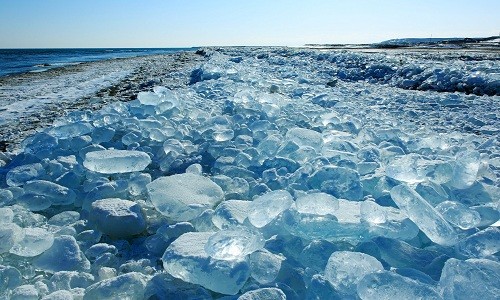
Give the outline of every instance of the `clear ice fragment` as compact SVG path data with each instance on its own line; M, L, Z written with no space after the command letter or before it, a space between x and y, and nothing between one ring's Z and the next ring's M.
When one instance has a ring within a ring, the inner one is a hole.
M210 232L202 233L197 232L184 234L174 241L167 249L162 257L163 265L166 272L175 277L187 282L200 285L208 289L219 293L233 295L237 294L247 280L250 274L250 270L247 261L238 259L234 260L220 260L209 256L205 250L205 246L213 233Z
M157 210L164 215L176 221L188 221L198 216L205 210L213 207L223 199L224 195L222 190L218 185L208 178L191 173L185 173L164 177L160 177L147 185L149 197Z
M113 238L124 238L139 234L146 229L146 220L141 207L136 203L132 201L115 198L110 198L106 199L98 200L92 203L92 208L90 212L90 219L93 220L97 228L102 232Z
M282 190L277 190L265 194L255 199L251 202L249 211L248 215L248 219L252 225L258 228L262 228L268 224L273 220L282 212L289 208L293 204L293 199L289 192Z
M151 159L147 153L139 151L129 150L116 150L112 149L110 150L96 151L87 153L83 164L86 168L92 171L104 174L124 173L142 171L151 163Z
M354 295L356 292L356 284L367 274L384 269L381 263L375 258L369 255L360 252L340 251L336 252L333 252L328 261L324 271L325 277L335 288L336 290L345 295Z
M408 215L409 219L413 221L419 228L423 232L434 242L441 245L448 246L454 245L458 240L457 234L451 225L444 219L442 215L438 212L426 201L411 188L404 184L393 187L390 193L392 198L399 208Z
M205 250L208 255L216 259L225 260L231 260L244 258L245 256L263 248L265 241L259 232L250 230L243 227L236 227L238 228L233 228L216 232L209 238L205 246Z

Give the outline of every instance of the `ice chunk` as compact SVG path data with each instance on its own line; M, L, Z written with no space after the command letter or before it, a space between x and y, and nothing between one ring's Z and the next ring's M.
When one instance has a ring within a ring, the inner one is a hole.
M88 134L92 132L93 126L88 123L78 122L80 123L72 123L50 128L47 132L51 135L57 138L62 139L66 139L79 136Z
M367 274L384 269L381 263L375 258L369 255L363 253L346 251L338 251L333 253L328 260L324 273L326 278L335 288L339 292L346 295L354 295L356 292L356 284Z
M329 165L327 165L315 172L309 179L308 183L310 187L332 195L338 198L342 198L350 200L361 200L363 195L362 187L358 173L354 170L348 168Z
M34 180L27 182L24 186L25 194L30 194L38 196L46 199L50 201L52 205L69 205L75 202L76 196L75 192L65 187L55 183L43 180Z
M465 230L477 227L481 221L481 217L479 213L458 202L444 201L434 208L450 223L460 228L461 229Z
M10 208L6 207L1 207L0 210L0 224L4 224L11 223L13 220L14 216L14 212Z
M23 229L17 225L13 223L0 223L0 254L8 252L15 244L19 242L23 239L24 233Z
M376 247L377 258L387 263L392 267L399 268L412 268L420 271L425 272L434 277L434 274L429 273L429 268L434 260L438 258L441 254L437 252L425 249L421 249L413 246L405 242L394 239L383 237L377 237L368 243ZM375 247L371 247L372 251Z
M11 295L10 298L12 300L38 300L39 298L38 292L35 286L33 285L22 285L18 287L17 287L13 290Z
M80 213L76 211L65 211L53 216L48 220L48 224L56 226L64 226L73 224L77 222L80 218Z
M50 288L53 290L70 290L76 288L86 288L92 284L95 280L94 276L88 273L83 272L71 271L61 271L54 273L50 279Z
M132 236L143 232L146 228L146 223L143 211L139 205L132 201L115 198L109 198L107 199L98 200L92 203L90 219L93 220L99 230L104 233L114 238L123 238Z
M438 244L448 246L456 244L458 238L456 233L452 226L443 218L441 214L434 209L434 208L412 189L403 183L393 188L390 193L392 198L401 210L405 212L412 221L418 226L420 230L426 234L429 239Z
M312 240L302 251L299 256L299 260L303 265L313 269L317 272L322 272L325 268L329 258L333 252L338 250L338 247L333 243L329 242L325 240Z
M339 207L339 203L337 199L329 194L323 193L312 193L297 198L295 202L296 208L299 213L313 214L320 215L325 215L329 214L333 215Z
M293 142L299 146L308 146L314 148L315 150L320 151L323 145L323 139L321 133L308 129L295 127L287 131L285 138L289 141Z
M225 260L232 260L244 258L245 256L263 248L264 246L264 240L260 233L256 231L252 231L243 227L239 227L226 230L222 230L215 233L209 238L205 246L205 250L207 254L216 259Z
M54 273L60 271L82 271L90 269L90 263L81 250L74 237L66 235L62 235L55 238L51 247L40 255L40 256L34 259L33 264L35 268L41 269L47 272Z
M147 277L141 273L135 272L131 272L115 277L100 281L86 288L83 300L106 299L112 300L133 299L144 299L144 293L147 282Z
M248 215L248 219L252 225L258 228L262 228L273 220L282 212L289 208L293 204L293 199L289 192L282 190L277 190L265 194L253 200L250 206Z
M176 221L188 221L198 216L205 210L213 207L222 200L224 195L222 189L216 184L208 178L198 175L190 173L185 173L164 177L160 177L147 185L148 194L150 199L157 210L164 215Z
M408 155L400 156L393 159L386 167L385 172L386 176L397 180L412 184L424 181L426 179L426 175L425 170L423 165L424 163L423 159L419 155L413 154Z
M32 154L40 158L44 158L50 155L52 151L56 148L58 144L58 139L46 133L40 132L35 135L25 147L25 152Z
M463 261L454 258L450 258L445 264L440 278L439 285L441 287L444 299L497 299L500 294L500 263L491 260L483 259L470 259Z
M251 272L251 277L261 284L268 284L274 281L278 275L281 268L282 261L285 259L284 257L270 252L265 250L261 250L253 253L249 255L249 261Z
M470 236L461 241L458 245L458 249L464 254L470 257L474 257L478 258L491 256L492 255L496 255L500 250L500 228L496 227L489 227Z
M6 181L9 186L20 186L31 180L39 179L43 177L46 173L43 167L40 163L35 163L33 164L22 165L9 170L6 176Z
M23 257L33 257L39 255L51 247L54 241L54 237L53 234L44 229L40 228L23 228L23 235L22 239L11 248L9 252L16 255Z
M246 292L236 299L241 300L261 300L265 299L282 300L286 300L287 298L283 291L277 288L276 288L270 287L272 288L263 288Z
M462 152L457 155L455 163L453 170L453 175L452 180L450 183L452 186L458 189L465 189L472 186L476 179L479 170L480 162L480 154L475 151L469 151L467 152Z
M171 275L184 281L200 285L206 288L219 293L234 295L243 287L250 274L249 266L245 260L219 260L209 256L205 250L205 246L213 233L207 232L205 233L188 233L184 234L174 241L166 250L162 258L164 269Z
M402 276L390 271L380 271L378 272L369 274L363 277L359 282L357 286L357 291L360 298L364 300L379 299L395 299L395 298L404 300L423 299L434 299L438 300L442 299L438 292L434 287L406 277Z
M212 220L213 224L218 228L221 229L236 225L241 225L247 217L250 207L251 201L237 200L227 200L219 204L215 210Z
M161 103L162 102L160 98L156 93L148 92L139 92L137 96L137 98L141 104L146 105L157 105Z
M142 171L151 163L151 158L145 152L130 150L107 150L91 152L86 154L83 164L86 168L92 171L104 174L125 173L129 172Z
M59 290L43 297L41 300L72 300L74 299L73 294L69 291L63 290Z

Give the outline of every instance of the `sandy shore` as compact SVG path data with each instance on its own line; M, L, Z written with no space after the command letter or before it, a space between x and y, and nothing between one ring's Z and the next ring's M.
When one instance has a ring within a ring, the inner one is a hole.
M60 116L74 110L90 109L95 110L112 101L128 101L134 99L139 91L151 90L155 85L159 85L174 88L188 84L189 72L205 58L192 52L178 53L129 58L116 59L93 62L53 69L39 73L27 73L10 76L0 77L0 150L14 151L18 149L22 140L34 133L50 125ZM186 76L172 76L179 73L186 73Z

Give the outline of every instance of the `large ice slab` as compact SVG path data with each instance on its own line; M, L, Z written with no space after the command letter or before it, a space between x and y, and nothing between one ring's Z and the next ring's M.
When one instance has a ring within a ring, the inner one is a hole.
M139 234L146 229L146 220L141 207L136 203L132 201L115 198L109 198L107 199L98 200L92 203L91 214L90 219L93 220L98 229L102 232L114 238L124 238Z
M392 198L401 210L405 212L408 216L419 228L423 232L434 242L438 244L448 246L456 244L458 240L457 234L453 228L442 216L439 212L438 212L415 191L406 185L402 184L393 188L390 193Z
M360 280L357 286L357 291L360 298L364 300L375 299L394 299L394 298L407 300L418 299L432 299L438 300L442 299L439 293L433 286L402 276L390 271L379 271L365 276Z
M60 271L82 271L90 269L90 263L81 250L76 240L73 236L62 235L55 238L51 247L44 252L33 261L33 265L38 269L40 269L50 273L54 273Z
M175 277L191 283L198 284L213 291L224 294L235 295L244 285L250 274L250 270L248 264L245 260L238 259L234 260L220 260L209 256L205 250L205 246L213 233L208 232L206 233L188 233L184 234L174 241L167 249L162 257L163 265L166 271L171 275Z
M38 255L42 253L51 247L54 241L54 235L46 230L41 228L24 228L23 230L22 239L17 242L13 246L10 250L10 253L23 257L33 257Z
M106 150L90 152L86 154L83 164L86 168L92 171L104 174L124 173L142 171L151 163L151 158L145 152L130 150L119 150L109 149L111 150Z
M463 261L453 258L451 258L445 263L439 283L444 299L497 299L500 294L500 264L495 261L484 259L470 259Z
M147 277L141 273L135 272L124 274L108 279L100 281L86 288L83 299L85 300L104 299L111 299L115 300L124 299L141 299L144 297L144 293L147 281Z
M188 221L196 217L208 208L212 208L223 199L224 195L222 189L215 183L208 178L191 173L185 173L164 177L160 177L147 185L148 194L151 201L159 212L175 221Z

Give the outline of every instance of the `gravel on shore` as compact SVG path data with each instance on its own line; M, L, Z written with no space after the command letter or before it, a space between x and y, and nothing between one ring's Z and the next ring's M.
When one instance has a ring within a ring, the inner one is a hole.
M172 89L188 84L189 72L203 61L204 57L193 52L178 52L178 53L116 59L85 63L53 69L38 73L29 73L0 77L0 151L16 152L25 138L51 125L59 117L75 110L96 110L113 101L129 101L135 99L138 92L150 90L158 84ZM185 72L185 76L175 76Z

